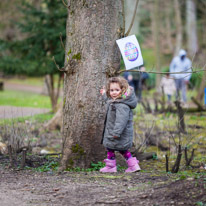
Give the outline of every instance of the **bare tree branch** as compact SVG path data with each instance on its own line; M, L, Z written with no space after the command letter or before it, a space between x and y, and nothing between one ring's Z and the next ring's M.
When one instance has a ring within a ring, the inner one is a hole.
M60 39L62 47L64 50L65 52L65 49L62 38L62 33L60 33Z
M166 156L166 172L169 172L169 158L167 154L166 154L165 158Z
M63 5L67 8L69 8L69 4L68 6L64 1L65 0L62 0Z
M63 72L67 72L68 71L64 68L68 68L67 67L69 64L64 67L61 69L60 68L58 64L56 63L54 55L52 59L53 60L58 70Z
M132 26L133 26L136 13L139 1L140 0L136 0L135 8L134 11L131 23L128 30L125 35L125 36L129 36L128 35L131 30Z
M122 32L124 36L125 33L125 13L124 0L121 0L122 4L122 9L123 21L123 25Z
M194 70L190 72L161 72L149 71L145 71L145 73L149 73L160 74L186 74L193 73L197 73L201 72L206 71L206 69L200 69L202 70L198 70L194 71ZM119 74L123 72L129 72L127 71L132 72L143 72L139 70L122 70L117 72ZM204 68L206 66L205 64Z

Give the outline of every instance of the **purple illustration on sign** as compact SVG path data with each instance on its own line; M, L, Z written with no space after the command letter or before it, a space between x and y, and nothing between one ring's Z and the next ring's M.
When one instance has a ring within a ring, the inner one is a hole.
M134 61L138 58L139 54L137 47L133 44L133 43L129 42L125 44L125 48L124 53L126 58L130 61Z

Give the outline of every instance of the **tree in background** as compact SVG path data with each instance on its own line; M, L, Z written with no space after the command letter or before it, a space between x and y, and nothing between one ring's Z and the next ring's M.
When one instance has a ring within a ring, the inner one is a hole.
M197 28L197 23L196 8L196 4L194 0L187 0L186 3L186 14L187 20L186 24L187 40L187 46L189 55L194 56L198 50L198 45Z
M21 17L21 13L18 9L17 11L17 6L20 6L22 0L13 0L9 1L0 1L0 31L1 29L0 35L0 39L9 40L19 39L21 38L20 33L16 25L13 20L15 19L16 21L20 19Z
M182 23L181 12L180 1L178 0L174 0L174 4L175 16L176 34L176 38L175 53L173 54L178 55L179 52L183 45L183 32Z
M205 44L206 46L206 31L205 33L206 23L206 1L184 0L179 0L169 1L159 0L158 10L159 26L158 28L159 32L158 41L155 40L155 26L157 22L154 16L155 12L154 6L158 1L150 0L144 0L139 5L139 14L141 17L139 20L139 31L138 38L141 39L141 46L145 65L147 69L151 69L155 67L158 63L158 55L155 50L157 42L159 47L159 52L161 56L161 63L160 68L162 72L168 70L172 57L178 52L181 47L188 51L189 56L193 61L193 67L199 68L205 65L205 61L204 57L206 53ZM150 81L153 87L158 85L154 85L154 75L150 75ZM197 51L194 59L193 59L195 51ZM201 80L197 78L196 77L197 81L201 81ZM191 48L194 51L190 52ZM195 82L195 85L200 85ZM200 91L198 89L198 94ZM151 55L149 55L151 51Z
M61 1L55 0L44 0L36 6L36 4L22 3L21 9L22 13L22 17L21 22L17 23L23 37L21 40L1 40L0 55L1 60L0 63L0 70L5 74L22 74L30 76L38 76L47 75L46 81L50 98L52 104L52 108L55 112L56 108L60 89L60 83L62 78L62 74L58 71L52 59L53 55L55 57L56 63L63 66L62 64L64 61L64 50L61 45L60 38L60 34L62 34L62 38L65 38L65 33L66 17L67 13ZM54 74L58 74L57 91L55 88Z

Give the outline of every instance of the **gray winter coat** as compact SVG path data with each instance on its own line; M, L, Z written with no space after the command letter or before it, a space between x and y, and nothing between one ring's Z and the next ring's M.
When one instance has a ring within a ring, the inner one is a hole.
M105 119L104 129L103 134L103 139L102 139L104 147L118 151L126 150L132 147L133 139L133 113L131 109L135 108L137 104L137 99L134 92L133 88L131 88L131 93L124 99L119 99L115 100L109 99L107 102L107 108L106 106L107 113ZM114 136L118 136L115 139Z

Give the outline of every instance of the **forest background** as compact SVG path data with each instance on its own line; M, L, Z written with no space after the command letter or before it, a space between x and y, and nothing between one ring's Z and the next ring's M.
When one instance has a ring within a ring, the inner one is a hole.
M65 43L65 25L67 13L65 9L60 5L60 1L30 1L30 7L24 3L28 1L15 0L11 3L5 2L1 2L1 21L0 25L1 31L1 70L6 74L23 74L31 76L33 75L37 76L54 73L58 73L52 58L54 56L58 65L63 66L64 58L64 52L59 39L61 35ZM140 43L144 59L144 63L148 71L154 68L163 71L168 71L169 65L172 58L182 48L188 51L189 56L193 61L193 69L203 68L204 63L206 35L205 28L205 1L176 1L149 1L139 1L139 2L133 25L130 34L136 34L137 38ZM125 1L125 15L126 31L130 25L132 19L135 3L131 0ZM194 74L191 81L193 86L200 86L201 78L203 73L196 75ZM155 85L155 75L151 74L150 84L153 88ZM120 68L124 69L123 61ZM22 61L18 61L21 57Z
M205 186L204 174L206 161L205 156L205 128L204 89L206 85L205 71L193 73L190 83L189 98L192 94L199 104L198 111L191 113L186 109L185 114L185 131L181 132L179 127L178 114L168 111L163 112L163 106L157 112L153 100L153 95L157 95L156 90L161 77L158 73L168 71L171 60L181 48L185 49L193 63L193 71L205 69L206 41L206 0L184 0L178 1L146 0L139 1L132 28L129 34L135 34L140 44L146 69L150 76L147 83L150 89L145 91L142 95L149 98L147 102L152 108L139 106L134 112L135 143L134 154L138 150L150 154L151 161L142 161L140 165L143 169L142 180L138 174L133 175L144 183L149 177L151 172L156 175L158 180L164 183L163 189L170 187L164 182L170 172L175 173L180 172L175 176L171 176L177 180L188 180L192 183L181 184L183 193L189 188L187 195L192 198L186 201L186 196L179 198L187 205L204 205L206 201L204 198ZM54 112L58 110L58 99L62 100L61 93L63 76L68 77L57 69L64 66L72 54L71 59L78 64L81 60L81 53L75 53L66 46L66 27L67 11L71 16L76 15L75 11L80 11L78 6L74 11L72 5L66 5L64 1L40 0L32 1L13 0L0 2L0 63L1 81L6 82L16 77L20 83L26 79L31 83L31 77L39 77L41 84L45 84L52 106L45 106ZM56 155L54 159L35 157L27 157L27 162L22 163L26 168L33 167L37 170L51 173L59 168L59 157L62 147L62 134L59 129L63 125L59 125L53 130L44 127L55 114L37 116L33 126L33 120L26 118L16 121L21 124L12 124L8 121L2 121L1 128L1 138L7 142L4 130L8 136L9 131L17 131L14 137L29 137L32 143L33 150L38 154L45 150ZM85 150L89 149L84 145L94 143L93 139L87 142L89 134L93 135L88 126L91 121L88 117L88 125L84 125L87 130L84 137L74 135L73 139L79 139L70 148L77 159L82 161L76 161L72 168L67 168L68 171L86 172L96 170L104 165L100 162L92 165L89 157L85 160ZM132 21L136 0L124 0L125 11L125 35ZM112 179L115 183L124 185L124 181L128 181L134 191L138 190L135 182L129 182L131 177L117 176L103 177ZM8 95L13 96L18 95L15 100L7 100L8 105L15 102L20 98L24 100L20 102L21 106L31 106L28 99L15 92ZM6 155L4 167L12 163L11 159ZM96 148L96 157L98 152L100 159L104 158L98 147ZM40 102L45 98L39 95L34 102ZM86 8L89 1L78 1ZM26 154L22 151L22 158L17 159L17 164L21 165L20 161ZM79 110L83 110L84 104L79 100ZM141 201L146 201L149 196L144 195ZM124 64L121 59L121 69L124 70ZM164 165L168 158L169 165ZM92 33L98 34L95 28ZM120 166L118 171L125 169ZM85 144L79 144L82 139ZM181 155L183 160L179 165ZM173 201L172 193L169 199ZM64 119L70 118L65 114ZM74 126L73 130L80 130ZM92 113L96 112L92 107ZM81 123L81 117L77 125ZM92 166L88 169L88 163ZM42 177L38 176L39 180L40 182ZM98 118L103 119L100 114ZM166 169L167 173L162 173ZM103 1L94 1L100 3ZM28 143L24 141L23 145Z

